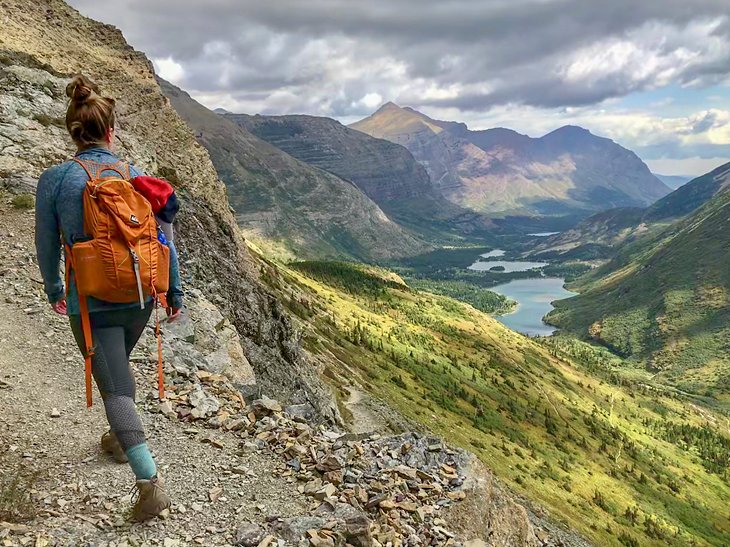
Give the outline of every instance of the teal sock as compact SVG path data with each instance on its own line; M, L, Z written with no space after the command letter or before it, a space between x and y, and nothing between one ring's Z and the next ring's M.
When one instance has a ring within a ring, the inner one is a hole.
M129 463L137 479L149 480L157 474L155 462L149 450L147 443L142 443L129 448L126 453Z

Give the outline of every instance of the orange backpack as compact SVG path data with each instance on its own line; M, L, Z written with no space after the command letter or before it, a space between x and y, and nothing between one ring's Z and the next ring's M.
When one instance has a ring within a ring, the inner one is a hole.
M91 406L91 357L94 352L87 301L88 296L109 302L122 303L139 302L141 309L149 297L162 298L169 288L169 248L158 241L156 221L148 200L136 191L131 183L129 166L121 162L114 164L102 164L74 158L74 161L83 167L89 179L83 194L84 233L91 239L76 242L72 247L66 246L68 287L68 277L73 269L78 293L82 325L86 346L86 390L87 406ZM164 398L159 322L157 320L159 393ZM103 171L113 171L120 176L100 177Z

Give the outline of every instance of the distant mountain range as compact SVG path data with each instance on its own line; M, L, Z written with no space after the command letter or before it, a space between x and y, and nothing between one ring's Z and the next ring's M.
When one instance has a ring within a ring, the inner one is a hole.
M674 190L685 184L694 178L690 176L667 175L663 175L654 173L654 177L655 176L673 190Z
M593 135L588 130L574 126L562 127L540 138L533 138L505 128L471 131L463 123L435 120L415 110L387 103L372 115L349 126L370 135L403 145L425 166L434 184L446 198L456 204L479 212L509 214L560 214L606 210L615 207L646 207L670 192L670 188L652 174L640 158L611 140Z
M430 248L423 240L389 218L380 207L351 182L300 161L255 136L244 128L194 101L188 94L167 82L159 80L162 90L177 112L194 131L199 142L206 148L221 179L226 185L229 201L235 212L237 221L249 238L282 256L290 258L352 258L367 261L379 260L425 252Z
M498 235L522 231L528 225L539 231L544 219L569 220L616 206L645 207L670 192L635 154L582 128L566 126L537 140L504 128L470 132L464 123L436 121L414 110L388 103L368 118L349 127L329 118L302 115L270 116L235 114L221 108L210 111L167 82L160 82L164 92L206 148L228 190L231 205L248 236L283 255L298 258L347 258L375 261L418 254L434 246L468 241L493 242Z

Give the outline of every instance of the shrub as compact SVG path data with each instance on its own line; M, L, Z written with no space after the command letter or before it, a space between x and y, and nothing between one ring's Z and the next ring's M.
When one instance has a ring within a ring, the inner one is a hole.
M33 195L25 193L17 195L13 198L11 202L13 206L17 209L32 209L35 205L35 200Z
M610 513L610 509L608 504L601 491L595 490L593 498L593 502L599 507L605 511Z
M400 375L396 376L392 376L390 380L393 383L402 389L407 389L407 384L405 383Z
M638 540L625 532L621 532L621 534L617 537L620 543L627 547L640 547Z

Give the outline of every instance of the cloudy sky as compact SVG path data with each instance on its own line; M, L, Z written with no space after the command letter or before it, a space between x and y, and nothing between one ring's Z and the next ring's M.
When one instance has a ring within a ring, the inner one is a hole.
M432 117L467 122L474 130L502 125L536 137L564 124L578 124L633 149L658 173L698 175L730 159L730 0L394 0L265 0L114 0L70 0L84 14L120 27L131 44L149 55L161 76L180 86L209 108L222 107L235 112L279 114L302 113L335 117L345 124L363 118L387 100L419 109Z

